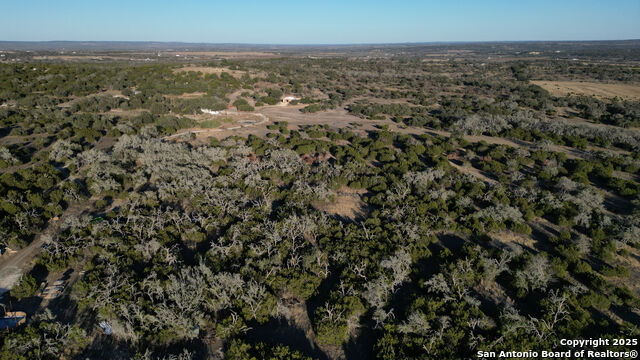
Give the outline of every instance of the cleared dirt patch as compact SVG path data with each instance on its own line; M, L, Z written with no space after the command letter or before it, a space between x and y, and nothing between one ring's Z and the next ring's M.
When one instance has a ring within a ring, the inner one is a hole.
M353 220L357 218L365 216L365 205L359 196L366 190L359 190L343 187L336 194L335 201L322 202L318 201L312 203L312 206L318 210L325 212L329 214Z
M192 93L184 93L180 95L164 95L164 97L169 98L189 99L194 98L198 98L203 96L207 94L203 92L194 92Z
M366 132L377 130L377 126L388 125L389 131L405 134L419 135L424 133L434 136L439 135L447 137L451 137L451 132L442 130L430 129L419 127L403 126L388 119L382 120L364 120L349 114L345 109L336 109L315 113L303 113L299 111L305 105L294 105L282 106L277 105L273 106L264 106L257 109L258 113L245 113L249 114L264 114L272 122L287 121L289 130L299 130L301 126L310 125L328 125L333 128L350 128L356 133L362 136L367 136ZM267 129L268 122L260 122L250 126L235 126L225 129L214 129L217 131L201 131L197 133L198 137L203 139L210 136L222 139L231 136L247 137L253 135L263 138L267 133L275 131ZM516 148L535 149L537 144L520 140L480 135L476 136L466 135L465 139L471 142L477 142L484 141L490 144L504 145ZM550 148L554 151L564 152L568 158L584 158L588 156L586 152L564 146L554 145ZM198 121L203 120L202 115L188 116ZM602 149L589 145L589 149L598 150ZM236 110L229 110L225 113L232 113ZM355 128L354 123L361 124ZM622 149L615 152L624 153Z
M635 100L640 99L640 85L636 84L618 83L609 84L593 82L563 81L532 81L530 82L541 87L548 91L555 96L564 96L570 94L577 94L590 95L602 98L608 98L619 97L625 99L631 99Z
M111 90L106 90L91 94L85 96L77 97L65 102L58 104L58 108L66 108L70 107L73 103L94 97L108 96L109 95L115 98L117 97L122 98L128 99L128 97L124 96L121 91L117 90L109 89Z
M133 117L138 116L144 113L148 113L150 112L146 109L136 109L124 110L119 108L115 108L110 110L111 111L104 113L100 113L103 114L107 114L118 115L124 117Z
M490 184L495 184L498 182L497 181L487 176L486 173L482 172L482 171L471 166L466 167L458 164L452 161L449 161L450 165L454 167L460 172L464 174L469 174L478 178L484 182Z
M489 235L497 246L498 244L505 245L509 247L520 246L524 248L533 249L535 248L535 240L528 236L509 231L502 232L489 233Z
M208 113L193 115L185 115L185 117L195 120L200 124L209 121L214 120L222 124L228 124L223 128L235 127L239 126L261 124L265 122L266 118L265 116L259 113L249 112L240 112L233 110L222 110L218 115L206 114Z
M185 116L198 122L198 127L185 129L175 134L163 138L170 139L185 140L193 135L203 143L206 143L205 139L209 137L215 137L221 139L243 131L251 131L256 128L266 129L265 127L269 120L266 116L260 113L248 113L232 111L224 111L218 115L203 114L193 115L187 115Z

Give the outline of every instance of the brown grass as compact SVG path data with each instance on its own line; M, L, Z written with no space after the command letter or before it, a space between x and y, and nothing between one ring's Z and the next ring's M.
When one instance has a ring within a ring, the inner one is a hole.
M149 110L145 109L136 109L124 110L119 108L116 108L112 109L108 112L102 114L113 114L126 117L133 117L141 115L142 113L149 112Z
M518 245L525 248L534 249L535 240L529 236L524 235L516 233L509 231L500 232L490 233L490 236L495 242L509 246Z
M478 178L484 182L490 184L495 184L498 182L497 181L487 176L486 173L482 172L482 171L471 166L467 167L459 165L452 161L449 161L450 165L454 167L460 172L464 174L469 174L474 176Z
M335 201L317 201L312 203L312 206L316 209L327 213L331 215L334 215L353 220L364 216L366 212L364 203L359 196L366 191L364 190L359 190L343 187L336 194Z
M189 99L194 98L198 98L203 96L207 94L204 92L194 92L192 93L184 93L180 95L164 95L164 97L169 98Z
M590 82L568 81L532 81L530 82L541 87L548 91L555 96L563 96L571 94L575 94L590 95L601 98L608 98L619 97L625 99L640 99L640 85L636 84L620 83L604 83Z

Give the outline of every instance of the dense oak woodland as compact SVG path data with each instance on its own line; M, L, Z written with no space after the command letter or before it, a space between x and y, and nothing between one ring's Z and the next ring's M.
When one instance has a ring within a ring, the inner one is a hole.
M17 309L39 296L39 283L52 274L75 273L64 296L29 314L28 324L0 336L0 359L78 358L196 359L219 356L234 359L378 358L383 359L454 359L475 357L477 351L560 349L558 338L631 338L640 336L640 265L640 106L637 100L599 99L584 95L557 97L530 83L530 79L640 80L638 67L545 61L480 62L476 61L425 62L411 58L289 58L219 61L203 64L239 73L207 74L175 71L179 64L0 63L0 246L19 250L42 235L44 243L36 264L3 299ZM295 94L304 114L344 108L353 116L354 126L311 125L291 128L275 119L267 136L212 138L208 145L163 138L197 124L191 115L232 105L245 112L278 103L284 94ZM350 218L322 210L345 192L358 194L359 214ZM429 131L406 133L392 131L382 123L373 131L359 131L358 124L384 121ZM302 340L277 335L282 328L299 329ZM109 337L96 325L105 319L114 329ZM584 121L577 122L559 115L569 111ZM486 142L487 138L511 139L506 142ZM202 93L197 97L179 97L184 93ZM42 232L58 220L55 231ZM84 212L70 211L84 205Z

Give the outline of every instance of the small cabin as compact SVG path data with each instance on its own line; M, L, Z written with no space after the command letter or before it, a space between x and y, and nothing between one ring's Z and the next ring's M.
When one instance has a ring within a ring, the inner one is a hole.
M208 109L203 108L199 110L203 113L204 113L212 115L219 115L220 113L220 111L216 111Z
M293 101L299 101L300 99L300 98L292 96L287 96L282 99L282 103L284 104L288 104L292 102Z

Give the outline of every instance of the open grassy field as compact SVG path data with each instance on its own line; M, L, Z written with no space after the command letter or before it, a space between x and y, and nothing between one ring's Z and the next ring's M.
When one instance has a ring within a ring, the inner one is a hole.
M624 99L636 100L640 99L640 84L616 83L603 83L593 82L571 81L532 81L530 82L541 87L548 91L555 96L578 95L588 95L600 98L611 98L618 97Z

